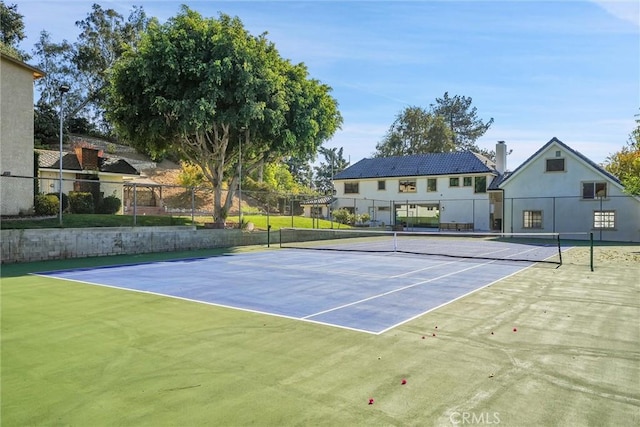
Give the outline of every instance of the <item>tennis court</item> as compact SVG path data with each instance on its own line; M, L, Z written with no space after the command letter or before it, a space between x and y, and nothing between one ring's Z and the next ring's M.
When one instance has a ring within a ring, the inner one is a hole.
M75 270L44 272L39 275L139 292L143 292L197 302L295 319L375 334L382 333L531 266L535 261L512 261L535 252L541 260L554 257L559 248L546 245L516 245L510 242L507 250L494 244L482 249L480 255L508 251L502 254L503 260L479 258L468 259L469 243L463 243L465 250L459 249L463 257L414 255L397 252L383 253L319 251L304 251L293 249L277 249L203 258ZM357 245L363 245L362 237L358 237ZM373 248L370 242L365 248Z

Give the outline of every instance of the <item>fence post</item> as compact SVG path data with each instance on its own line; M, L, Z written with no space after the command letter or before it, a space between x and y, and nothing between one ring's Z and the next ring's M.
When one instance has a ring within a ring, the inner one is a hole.
M133 224L134 226L137 225L137 198L136 183L133 183Z

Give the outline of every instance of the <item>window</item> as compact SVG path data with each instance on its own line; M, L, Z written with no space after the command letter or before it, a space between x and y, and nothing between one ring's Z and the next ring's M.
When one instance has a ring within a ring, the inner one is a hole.
M383 180L379 180L378 183L378 190L386 190L386 181Z
M399 192L402 193L412 193L416 192L416 181L414 180L400 180L399 183Z
M428 178L427 181L427 191L430 192L436 192L437 190L437 179L433 178Z
M449 186L452 187L459 187L459 178L457 177L453 177L449 179Z
M378 211L390 211L390 207L388 206L380 206L376 209L378 209Z
M593 227L596 229L611 229L615 228L615 211L594 211L594 217Z
M603 198L607 196L607 187L606 182L584 182L582 185L582 199L590 199Z
M346 194L350 194L359 193L359 183L357 182L345 182L344 185L344 193Z
M551 159L547 159L546 162L546 172L554 172L565 171L565 159L563 158L555 158Z
M523 228L531 228L542 229L542 211L523 211Z
M474 190L475 193L485 193L486 191L486 177L482 176L480 177L475 177Z
M466 187L471 187L472 185L472 177L463 177L463 186Z

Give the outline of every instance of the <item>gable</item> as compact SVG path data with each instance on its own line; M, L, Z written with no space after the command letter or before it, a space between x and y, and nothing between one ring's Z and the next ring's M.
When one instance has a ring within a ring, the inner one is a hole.
M498 188L508 190L510 194L522 197L552 195L557 197L568 196L575 196L579 194L581 182L607 182L621 194L623 188L619 180L582 154L573 149L554 137L499 183Z

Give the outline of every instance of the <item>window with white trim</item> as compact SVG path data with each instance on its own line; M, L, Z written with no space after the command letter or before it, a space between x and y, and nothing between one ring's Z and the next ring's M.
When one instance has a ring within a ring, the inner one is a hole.
M607 182L582 182L582 199L588 199L607 198Z
M542 211L536 210L538 211L523 211L523 228L540 229L542 228Z
M615 229L616 212L614 211L594 211L593 222L593 229Z
M345 182L344 185L344 193L347 194L355 194L359 193L359 183L357 182Z
M563 158L553 158L551 159L546 159L546 172L564 172L565 170L565 159Z
M416 191L416 181L414 180L400 180L399 183L399 193L415 193Z

